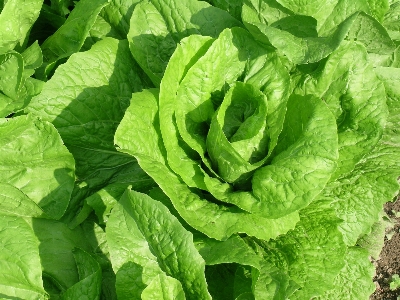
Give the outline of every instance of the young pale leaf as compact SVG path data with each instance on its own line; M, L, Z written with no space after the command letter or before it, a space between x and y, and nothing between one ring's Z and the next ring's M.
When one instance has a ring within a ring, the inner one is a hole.
M38 17L44 0L7 0L0 14L0 26L1 30L0 35L0 55L12 49L16 46L22 47L32 26Z
M167 276L164 274L158 274L152 281L142 292L141 297L144 300L151 300L155 299L166 300L182 300L186 299L185 294L183 290L180 282L172 277Z
M158 117L158 107L157 90L148 90L133 95L132 103L116 132L115 141L122 151L129 153L137 158L140 165L159 185L172 202L177 211L188 224L209 236L223 241L238 231L267 240L285 232L293 227L299 221L296 213L277 220L268 219L250 214L235 207L222 205L206 200L205 195L198 191L192 190L169 168L165 161L165 150L163 146ZM143 144L134 141L146 141ZM136 126L132 127L134 121Z
M40 217L44 215L44 213L42 209L24 193L13 185L6 183L0 183L0 212L1 214L21 216L22 217Z
M23 218L15 216L7 216L0 214L0 295L6 299L48 299L45 291L43 287L41 264L39 256L39 243L33 231Z
M68 205L72 191L74 182L74 159L62 142L61 138L53 125L47 122L43 122L30 115L13 118L9 120L5 119L0 120L0 181L11 185L18 189L22 192L43 209L46 214L52 218L59 219L64 213Z
M265 95L251 84L247 84L236 82L227 93L218 111L214 114L206 140L208 154L213 164L213 168L226 182L233 182L242 178L265 162L268 152L268 143L269 141L268 132L266 128L268 103Z
M164 205L144 194L131 191L127 191L120 200L119 208L116 212L119 218L114 217L114 210L108 223L107 232L114 269L118 277L119 269L132 262L136 266L137 272L141 269L143 285L149 285L156 275L165 274L178 280L181 284L187 299L209 299L206 282L204 276L204 262L193 245L193 236L185 230L176 218L172 216ZM127 248L121 244L117 236L128 234L131 247ZM123 231L117 229L118 222Z

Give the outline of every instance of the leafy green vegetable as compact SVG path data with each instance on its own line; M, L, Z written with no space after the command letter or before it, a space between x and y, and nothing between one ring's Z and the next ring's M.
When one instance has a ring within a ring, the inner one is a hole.
M43 288L43 283L41 277L41 264L39 256L38 243L37 237L24 219L16 216L7 216L0 214L0 264L2 271L0 274L0 295L17 297L23 299L41 299L47 296ZM14 240L17 235L19 240Z
M382 205L399 194L400 158L400 2L396 0L241 0L178 1L142 0L58 0L42 1L0 0L0 256L0 299L235 299L239 300L330 299L366 299L375 288L372 281L374 267L369 261L369 256L377 257L383 241Z
M56 219L61 218L67 208L74 184L74 160L72 156L63 144L57 131L50 123L41 121L29 115L15 118L10 120L4 119L0 120L0 147L1 151L0 160L0 175L1 181L7 184L8 188L2 191L5 195L4 199L9 198L20 199L22 210L24 205L34 206L36 211L35 203L50 217ZM9 200L4 203L6 210L12 210L13 203ZM31 211L33 216L37 216L37 212Z

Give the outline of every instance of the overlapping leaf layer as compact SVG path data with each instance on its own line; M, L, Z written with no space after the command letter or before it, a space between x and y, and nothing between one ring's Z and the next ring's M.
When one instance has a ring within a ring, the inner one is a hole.
M400 2L393 0L326 0L300 1L272 0L184 0L121 0L40 1L0 0L0 233L0 298L11 299L299 299L366 299L373 290L373 266L367 257L376 255L383 242L378 240L382 205L396 196L399 190L397 179L400 175L400 20Z

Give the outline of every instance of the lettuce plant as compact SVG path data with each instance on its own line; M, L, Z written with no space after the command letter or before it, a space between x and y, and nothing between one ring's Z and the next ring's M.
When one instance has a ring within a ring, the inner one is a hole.
M381 218L382 205L395 197L399 190L397 179L400 174L400 143L398 129L400 119L399 22L399 1L361 1L211 0L207 2L191 0L63 1L9 0L0 2L0 64L0 246L0 297L9 299L365 299L374 291L372 256L376 258L383 241L376 240L384 229Z

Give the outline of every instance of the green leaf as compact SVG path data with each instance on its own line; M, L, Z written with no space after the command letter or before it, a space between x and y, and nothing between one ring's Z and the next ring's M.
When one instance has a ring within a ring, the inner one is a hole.
M104 299L117 300L116 290L115 288L116 276L112 268L112 265L110 259L110 255L107 241L105 229L101 227L96 223L97 221L93 215L90 215L81 225L82 230L83 228L85 239L86 237L87 242L91 247L90 253L96 261L97 261L101 268L101 279L102 283L100 295L100 299Z
M67 57L74 53L79 51L83 44L101 9L108 4L108 0L99 0L93 1L83 0L78 2L74 9L71 12L66 21L55 33L45 40L45 41L41 46L45 62L48 64L52 63L62 58Z
M226 181L231 183L244 177L248 173L259 167L264 163L268 153L268 146L269 139L266 128L267 112L268 106L266 96L252 85L236 82L227 93L217 113L214 114L207 137L207 150L213 165L213 169Z
M390 289L393 290L398 289L400 286L400 279L398 274L396 274L392 276L390 284Z
M252 181L253 193L261 201L252 207L252 211L260 210L267 211L270 217L279 217L303 208L313 201L316 196L321 192L335 170L338 156L336 123L334 118L325 103L315 97L292 95L289 99L284 126L273 154L273 159L270 165L261 168L255 172Z
M0 117L5 117L11 113L16 108L20 106L19 99L19 92L24 80L23 75L24 68L24 64L22 56L16 52L12 51L5 54L0 55Z
M105 224L108 219L112 209L115 206L119 199L128 187L128 184L120 183L115 183L109 185L93 194L84 200L86 203L93 208L99 220L99 224Z
M268 219L253 215L231 206L226 206L209 201L205 201L206 196L199 191L192 190L177 177L165 162L165 149L163 148L158 117L157 90L147 90L134 94L132 103L127 111L123 120L117 130L115 137L115 142L122 151L132 154L137 158L140 165L158 184L165 193L171 200L174 206L183 219L193 227L209 236L223 241L236 232L245 232L250 235L259 237L267 240L287 231L295 225L298 220L296 213L277 220ZM130 126L135 122L135 127Z
M135 7L139 3L143 0L110 0L108 6L104 7L100 14L105 20L106 22L110 24L113 29L117 31L120 36L126 38L130 28L130 20Z
M217 177L206 154L206 139L210 123L217 107L222 101L224 94L239 78L259 89L266 95L268 108L267 123L269 137L268 148L269 155L275 146L282 128L290 86L287 72L275 53L255 42L251 35L238 27L231 30L226 30L209 46L210 41L194 36L184 41L171 58L161 85L160 94L160 112L161 130L167 152L168 164L182 179L188 186L208 190L217 198L222 201L226 201L226 195L221 196L222 191L231 189L228 185L222 183L218 180L210 177L206 172L209 171ZM199 165L200 157L208 170L204 170ZM192 86L201 86L202 93L198 93ZM215 68L224 69L226 73L214 72ZM193 53L193 47L199 51Z
M242 6L244 1L243 0L239 1L235 0L210 0L206 2L208 2L212 5L226 11L235 18L240 21L241 20Z
M47 295L43 287L41 264L39 256L39 243L33 231L23 218L15 216L7 216L0 214L0 266L1 270L0 275L0 295L5 298L10 299L48 299Z
M42 51L37 41L36 41L31 45L23 52L21 54L23 58L24 62L24 68L27 69L35 69L41 66L43 62L43 58Z
M343 242L341 233L338 229L338 225L340 221L335 215L334 210L329 208L329 201L319 201L313 203L301 212L301 219L294 230L288 232L287 234L269 242L259 241L264 253L263 257L267 263L272 264L297 284L300 288L291 296L294 290L288 289L289 293L285 298L290 296L290 299L309 299L322 293L325 291L334 287L333 280L344 266L344 260L347 248ZM279 289L279 280L274 284L277 284L276 288ZM322 281L321 278L327 279Z
M388 120L382 138L378 144L355 168L353 172L337 181L328 185L324 195L334 198L333 206L337 211L338 216L345 221L339 226L346 243L352 247L361 236L369 233L374 223L378 221L379 213L382 209L383 204L396 196L399 190L398 178L400 167L399 163L400 159L400 155L399 146L400 144L397 121L400 114L400 73L398 68L377 68L376 70L379 77L384 83L387 94L387 103L389 110ZM343 199L349 199L344 202Z
M185 37L195 34L216 37L226 28L243 25L226 12L212 6L205 2L201 2L192 0L184 2L170 0L166 1L154 0L150 1L143 1L135 6L131 19L131 24L128 37L132 54L135 59L151 79L155 86L159 86L169 59L173 53L178 43ZM141 24L141 26L136 26L136 24Z
M376 20L372 17L364 13L359 13L354 21L347 37L348 40L353 41L351 40L357 41L365 45L368 52L383 55L388 55L392 54L395 49L395 46L385 28Z
M175 279L164 274L158 274L151 282L143 291L141 295L142 299L145 300L159 299L162 300L182 300L186 299L185 294L179 281Z
M355 13L360 12L363 17L372 16L371 20L376 19L374 23L377 24L381 23L389 7L387 0L361 0L357 1L347 0L339 0L336 5L329 14L329 15L321 25L319 31L322 36L326 35L337 27L341 23L346 19ZM364 28L357 27L355 31L360 31L367 35L374 36L369 32L362 29ZM374 42L374 39L369 41ZM378 27L382 27L379 24Z
M41 91L44 82L29 77L34 73L34 69L41 63L41 53L38 45L33 44L33 45L24 51L22 55L14 51L9 52L0 56L0 117L5 117L12 113L20 110L26 106L30 101L30 99Z
M82 46L81 51L85 51L90 49L95 43L102 39L106 37L110 37L121 40L127 37L125 36L121 36L111 24L107 22L104 18L99 15L98 15L86 38L84 43ZM110 7L107 5L108 6L104 7L102 11L104 11L104 8Z
M78 299L84 295L90 299L99 299L101 288L101 279L102 279L100 266L92 256L83 250L76 247L73 251L74 258L78 269L79 277L79 282L75 284L71 287L61 294L61 299Z
M390 4L390 8L385 15L382 24L385 28L390 36L394 41L399 41L400 37L399 31L400 27L399 15L400 13L400 2L396 2L391 5Z
M367 250L370 256L375 259L379 259L380 254L384 245L386 232L388 228L393 227L393 222L389 219L384 211L380 211L378 221L373 224L370 232L363 236L357 241L357 245Z
M275 22L286 17L294 15L294 14L291 10L286 8L279 3L275 0L245 0L242 9L242 20L248 22L262 23L267 25Z
M0 183L0 213L7 215L14 215L24 217L40 217L44 215L44 213L42 209L24 193L13 185L6 183Z
M118 292L118 274L120 269L125 267L132 263L137 272L141 273L142 280L141 287L149 285L156 275L164 273L180 281L188 299L209 299L204 276L204 262L193 245L192 235L184 229L177 219L171 215L164 205L146 195L132 191L127 191L119 201L118 210L114 209L108 223L107 232L113 265L115 271L117 275L117 294ZM136 298L140 294L140 290L136 290ZM125 269L125 275L130 275ZM131 247L126 247L127 243Z
M65 224L59 221L33 218L29 222L33 230L35 235L39 241L39 251L43 272L43 276L46 281L57 288L57 295L79 282L80 278L76 262L73 251L77 247L87 251L91 250L82 228L78 227L73 230L69 229Z
M194 234L194 242L197 249L205 261L207 265L213 265L227 263L236 263L251 266L259 269L259 257L255 255L254 251L244 242L242 238L237 235L233 235L228 239L224 241L218 241L199 234Z
M18 189L43 209L46 214L52 218L59 219L64 213L68 205L72 191L74 182L74 160L72 156L64 145L56 129L49 122L43 122L29 115L14 118L9 120L5 119L0 120L0 178L1 182L7 183Z
M268 45L271 44L289 58L289 60L295 64L304 64L316 62L326 57L338 47L347 34L356 16L352 16L340 24L333 33L326 37L318 37L316 30L316 24L315 19L302 16L290 16L274 23L269 26L261 23L257 23L244 19L246 26L252 34L262 42ZM299 27L292 24L297 24L301 23L303 27Z
M356 247L349 247L345 257L345 266L333 281L334 289L329 290L319 297L315 298L316 299L324 300L339 299L343 300L360 299L368 299L371 294L375 291L376 287L372 279L374 275L374 266L369 260L368 256L369 256L368 252L364 249Z
M27 37L32 26L38 17L44 0L8 0L1 11L0 16L0 28L2 28L0 35L0 55L3 54L17 46L22 47Z
M126 41L119 41L112 38L105 38L99 42L86 52L73 54L66 63L58 68L53 76L45 85L42 92L37 96L33 98L27 110L54 124L68 148L74 156L76 163L76 173L79 185L74 193L71 211L79 209L80 202L94 192L113 182L124 182L131 183L135 188L154 185L153 183L138 166L135 160L130 156L119 153L115 150L113 139L116 128L123 116L133 92L140 90L144 87L139 76L139 68L132 58Z
M383 85L377 77L372 66L369 62L365 49L361 44L343 42L341 46L331 54L325 62L320 64L314 72L304 72L298 79L298 85L294 92L305 95L312 94L323 99L333 113L336 119L339 145L339 158L338 167L331 181L353 170L356 163L373 149L381 137L388 113L387 109L385 91ZM365 85L371 88L364 89ZM353 72L348 72L350 67Z
M300 0L277 0L277 2L294 13L298 15L307 15L312 17L317 20L319 26L323 24L326 19L335 7L339 0L308 0L304 1Z

